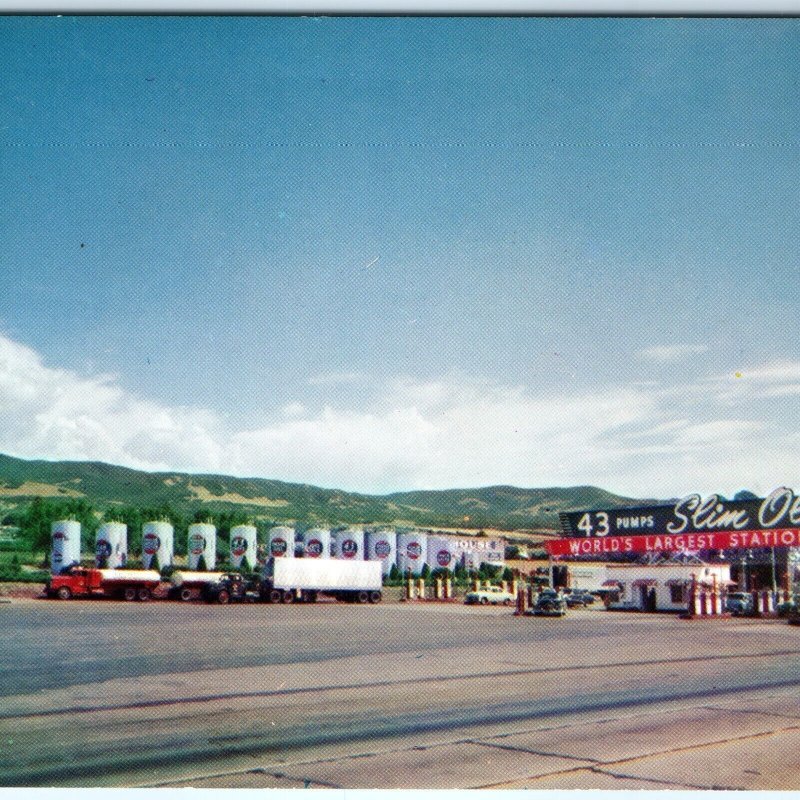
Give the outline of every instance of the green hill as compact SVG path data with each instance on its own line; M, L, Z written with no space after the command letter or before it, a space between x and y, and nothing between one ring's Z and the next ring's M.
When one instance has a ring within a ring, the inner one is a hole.
M627 505L637 502L593 487L526 489L508 486L436 491L415 491L373 496L265 479L167 472L155 474L97 462L68 462L28 461L0 454L0 508L5 515L28 505L34 497L85 501L106 515L115 507L130 506L145 508L169 507L184 516L206 511L210 515L240 512L258 520L293 521L333 525L341 523L378 523L461 528L495 528L510 531L528 529L558 529L558 511Z

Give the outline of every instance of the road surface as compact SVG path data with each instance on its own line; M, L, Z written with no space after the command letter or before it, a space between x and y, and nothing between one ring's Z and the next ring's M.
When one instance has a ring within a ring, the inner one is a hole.
M276 606L209 606L191 604L21 600L0 608L0 786L128 786L410 788L703 788L800 789L800 629L782 622L738 619L683 621L673 616L607 612L600 609L572 612L564 619L516 618L509 609L427 604Z

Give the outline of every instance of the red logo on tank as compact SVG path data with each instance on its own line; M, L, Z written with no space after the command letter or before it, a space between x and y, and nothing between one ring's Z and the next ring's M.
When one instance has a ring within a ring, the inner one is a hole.
M356 557L358 550L358 546L357 542L351 539L347 539L342 542L341 548L342 556L345 558L352 558Z
M286 540L278 537L273 539L270 544L270 552L275 557L283 557L287 552L288 547Z
M317 539L312 539L307 542L306 547L306 555L309 557L316 558L321 556L323 550L323 546L321 541Z
M205 549L206 541L202 535L194 534L190 538L190 552L194 555L199 555L203 553Z
M419 542L410 542L407 546L407 554L410 559L415 560L419 558L422 552L422 548Z
M247 540L243 537L236 536L232 539L231 544L231 548L232 554L238 557L244 555L247 549Z

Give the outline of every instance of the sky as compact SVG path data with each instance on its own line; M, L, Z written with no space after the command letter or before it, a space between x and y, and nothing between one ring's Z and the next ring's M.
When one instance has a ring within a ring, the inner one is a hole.
M23 458L98 460L140 468L263 477L370 493L510 484L527 487L594 485L635 498L800 486L800 203L800 19L0 17L0 451Z

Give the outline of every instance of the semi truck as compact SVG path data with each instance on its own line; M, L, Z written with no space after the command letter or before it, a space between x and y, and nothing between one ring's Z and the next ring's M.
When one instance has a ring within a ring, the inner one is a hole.
M86 597L94 595L113 597L131 601L148 601L161 582L161 575L155 570L125 570L85 568L75 565L48 579L46 586L46 595L65 600L75 597Z
M274 603L315 602L320 594L324 594L343 601L363 603L376 603L382 600L382 564L378 561L353 561L333 559L295 558L273 558L269 559L263 568L259 590L262 600Z
M172 599L191 600L201 598L211 602L225 603L248 600L258 600L274 603L315 602L321 594L343 601L362 603L376 603L382 600L382 567L379 561L350 561L331 559L312 559L270 558L260 575L251 581L237 574L178 571L165 581L156 570L96 569L75 565L49 578L46 587L47 596L64 600L94 596L143 601L149 600L160 586L166 585L159 595Z

